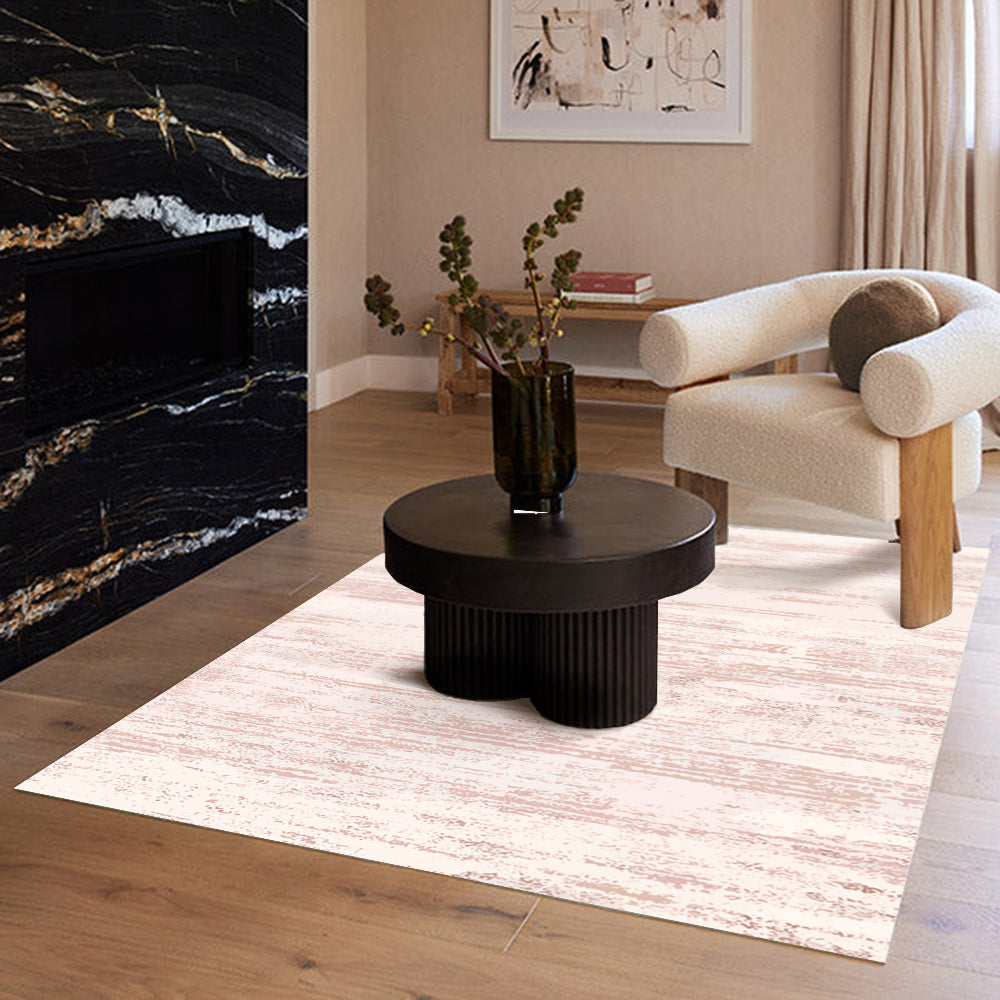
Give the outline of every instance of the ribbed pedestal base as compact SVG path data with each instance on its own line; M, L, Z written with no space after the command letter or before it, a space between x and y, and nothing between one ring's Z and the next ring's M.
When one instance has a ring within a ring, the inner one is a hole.
M585 728L600 728L626 725L644 717L655 707L657 697L657 604L601 611L576 612L537 616L531 680L531 701L542 715L562 724Z
M657 603L611 610L549 613L511 613L425 599L425 673L430 686L450 696L481 700L496 700L529 697L542 715L559 723L584 728L602 728L626 725L646 716L657 703Z
M529 666L531 658L530 616L442 602L425 597L424 659L426 680L435 690L452 696L476 700L500 700L522 698L530 696Z

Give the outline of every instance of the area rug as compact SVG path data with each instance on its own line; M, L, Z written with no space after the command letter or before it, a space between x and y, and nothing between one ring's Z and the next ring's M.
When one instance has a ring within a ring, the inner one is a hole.
M422 599L391 581L378 557L17 787L23 790L876 961L885 961L988 552L966 548L955 559L955 610L949 618L914 632L898 626L898 547L878 540L734 528L711 577L695 589L660 603L659 704L650 716L628 727L596 731L565 728L539 717L527 701L475 703L440 696L422 677Z

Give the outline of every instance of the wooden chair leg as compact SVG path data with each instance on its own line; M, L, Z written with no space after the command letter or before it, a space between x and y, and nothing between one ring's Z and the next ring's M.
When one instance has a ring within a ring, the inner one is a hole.
M952 510L953 532L952 549L953 553L957 553L961 551L961 544L960 535L954 503ZM900 527L900 518L895 518L895 527L896 537L890 541L895 543L899 543Z
M692 493L708 502L716 511L716 545L722 545L728 541L728 482L680 468L674 468L674 482L676 487Z
M918 628L951 614L952 606L952 554L955 537L954 509L952 495L952 426L948 424L913 438L899 439L900 471L901 622L904 628Z

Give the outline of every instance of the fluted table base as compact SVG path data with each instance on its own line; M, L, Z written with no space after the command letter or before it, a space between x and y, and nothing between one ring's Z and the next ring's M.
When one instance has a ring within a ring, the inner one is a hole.
M425 674L429 684L439 692L456 697L479 700L496 700L529 697L540 714L558 723L583 728L606 728L631 724L652 712L657 700L657 602L605 610L534 613L499 611L425 598Z

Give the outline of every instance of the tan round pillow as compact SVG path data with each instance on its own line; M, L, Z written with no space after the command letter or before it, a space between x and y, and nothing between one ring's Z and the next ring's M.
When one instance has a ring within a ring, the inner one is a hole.
M855 290L842 304L832 318L829 331L829 343L832 366L845 387L855 392L859 391L861 372L868 359L883 348L920 336L938 327L941 319L936 303L926 288L911 279L903 277L878 278Z

